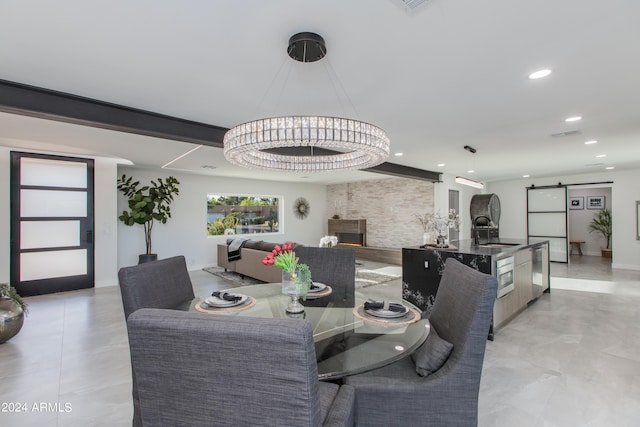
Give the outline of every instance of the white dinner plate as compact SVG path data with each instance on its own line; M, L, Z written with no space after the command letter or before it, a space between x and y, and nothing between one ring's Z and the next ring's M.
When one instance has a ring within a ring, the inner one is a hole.
M247 295L231 293L228 294L231 295L240 297L240 300L235 302L233 301L229 301L213 296L206 298L205 301L206 304L212 307L221 308L231 307L243 304L247 301L248 297Z
M308 293L316 293L324 291L327 287L328 286L324 284L319 282L314 282L312 283L318 287L315 289L310 289L309 288Z

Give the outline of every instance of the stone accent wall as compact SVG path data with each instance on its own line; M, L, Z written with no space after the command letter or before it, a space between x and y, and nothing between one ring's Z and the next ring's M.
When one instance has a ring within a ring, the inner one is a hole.
M422 227L414 216L434 212L434 184L430 182L403 178L388 178L332 185L327 186L327 211L330 216L337 214L342 219L367 219L367 246L375 247L398 248L409 246L416 246L422 244Z

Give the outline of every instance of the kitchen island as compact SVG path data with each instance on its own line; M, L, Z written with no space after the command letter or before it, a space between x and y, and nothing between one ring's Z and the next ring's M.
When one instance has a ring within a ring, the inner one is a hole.
M547 240L535 239L506 239L502 238L483 244L476 244L473 239L453 241L448 248L439 248L430 246L402 248L403 298L427 312L432 308L443 271L446 259L453 257L464 264L484 273L493 275L498 279L499 285L490 335L491 339L495 331L506 324L544 292L549 292L549 244Z

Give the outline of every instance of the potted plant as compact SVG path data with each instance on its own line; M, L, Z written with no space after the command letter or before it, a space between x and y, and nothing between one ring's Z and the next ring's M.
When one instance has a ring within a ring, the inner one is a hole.
M15 288L3 282L0 286L0 344L5 342L17 334L21 330L24 320L24 316L27 312L27 305L19 294Z
M611 211L605 208L597 212L588 226L590 233L595 232L599 233L606 239L606 248L601 248L602 257L611 258L612 256L612 250L610 246L612 233L612 218Z
M125 225L130 226L137 224L143 225L145 238L146 249L146 253L139 256L139 263L157 260L157 254L152 253L152 231L155 220L165 224L170 217L171 219L170 203L174 200L174 195L179 195L179 181L175 178L170 176L164 180L158 177L157 181L150 180L150 185L146 185L139 188L140 182L123 174L118 180L118 190L122 192L128 199L128 203L129 211L123 211L119 218Z

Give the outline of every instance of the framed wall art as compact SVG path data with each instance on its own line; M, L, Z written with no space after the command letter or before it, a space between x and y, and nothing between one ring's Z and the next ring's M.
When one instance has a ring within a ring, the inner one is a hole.
M605 196L588 196L587 199L587 209L604 209L605 207Z
M570 197L569 200L569 208L572 210L580 210L584 209L584 197L580 196L578 197Z

